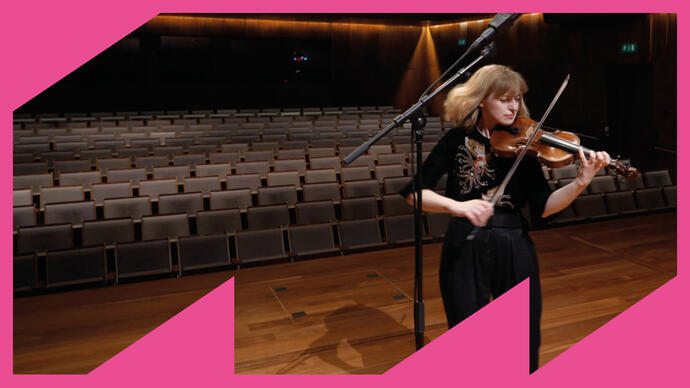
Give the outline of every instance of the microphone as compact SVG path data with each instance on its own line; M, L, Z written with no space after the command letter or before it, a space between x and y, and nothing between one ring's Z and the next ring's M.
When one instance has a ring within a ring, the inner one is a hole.
M518 19L521 15L521 13L498 13L492 20L489 24L489 26L473 43L467 51L469 52L484 44L484 42L491 40L498 31L502 29L506 29L512 25L514 21Z

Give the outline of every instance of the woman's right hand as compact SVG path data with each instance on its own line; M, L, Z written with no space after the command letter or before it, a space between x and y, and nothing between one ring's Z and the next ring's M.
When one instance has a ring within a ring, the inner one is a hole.
M484 200L477 199L461 202L455 202L450 210L452 215L458 217L466 217L474 226L485 226L489 219L493 214L494 211L493 204Z

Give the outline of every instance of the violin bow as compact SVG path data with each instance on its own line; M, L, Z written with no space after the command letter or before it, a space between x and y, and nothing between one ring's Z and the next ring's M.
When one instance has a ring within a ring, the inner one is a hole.
M526 154L525 150L527 150L535 139L537 134L559 98L566 87L568 83L570 75L568 74L555 95L546 111L539 122L526 143L522 148L523 152L519 152L519 153L511 167L499 187L494 193L490 201L494 205L496 204L503 194L508 183ZM466 239L468 240L472 240L479 229L476 225Z

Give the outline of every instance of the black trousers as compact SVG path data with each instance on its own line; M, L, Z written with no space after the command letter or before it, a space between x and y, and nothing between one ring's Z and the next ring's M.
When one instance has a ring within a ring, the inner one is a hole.
M492 226L480 229L473 240L465 242L465 238L472 229L472 225L465 219L453 218L447 231L444 243L439 274L440 287L449 328L453 327L514 286L529 277L530 281L530 373L538 369L539 357L541 312L542 308L538 265L534 244L523 227L506 222L501 226Z

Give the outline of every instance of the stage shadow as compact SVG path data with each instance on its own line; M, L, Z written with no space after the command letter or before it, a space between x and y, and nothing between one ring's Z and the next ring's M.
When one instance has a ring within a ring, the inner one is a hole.
M309 371L310 366L319 362L309 358L313 357L337 369L335 373L352 374L369 374L382 373L408 356L415 351L414 338L414 332L387 314L377 309L358 304L337 309L326 316L324 320L327 330L325 334L313 342L291 362L275 373L282 374L323 373L319 371ZM389 352L399 353L399 360L392 360ZM319 366L325 373L333 373ZM395 346L386 346L395 341ZM385 365L387 361L391 365ZM404 315L401 320L405 319Z

